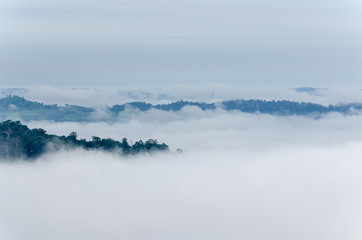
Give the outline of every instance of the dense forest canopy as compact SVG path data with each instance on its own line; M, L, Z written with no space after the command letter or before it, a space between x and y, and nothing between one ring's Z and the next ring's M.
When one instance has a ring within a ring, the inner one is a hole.
M120 141L118 141L108 138L103 139L95 136L89 142L85 139L77 139L77 133L73 132L66 136L60 136L47 134L45 130L41 129L30 129L19 121L14 121L8 120L0 123L0 159L17 159L21 158L28 159L34 159L49 151L55 151L61 149L62 147L81 148L88 150L98 150L118 153L124 155L131 155L141 153L148 153L158 151L169 151L169 147L165 143L159 144L156 140L150 139L144 142L141 140L136 142L132 145L129 144L126 138L124 138Z
M257 113L277 115L303 115L318 116L332 112L337 112L343 114L351 114L358 110L362 110L362 104L358 103L353 103L337 105L331 105L327 106L311 103L287 101L287 100L280 101L252 100L245 100L228 100L216 103L192 102L182 100L166 104L159 104L155 105L144 102L134 102L116 105L102 109L106 112L108 121L116 121L119 113L129 109L133 109L144 112L153 109L164 111L179 111L186 106L194 106L199 107L203 111L221 108L227 111L239 111L247 113ZM10 96L0 99L0 119L4 120L9 119L21 119L26 121L37 120L48 120L61 122L66 121L70 122L93 121L101 120L96 117L97 108L95 108L72 105L59 106L57 105L48 105L41 103L33 102L17 96Z

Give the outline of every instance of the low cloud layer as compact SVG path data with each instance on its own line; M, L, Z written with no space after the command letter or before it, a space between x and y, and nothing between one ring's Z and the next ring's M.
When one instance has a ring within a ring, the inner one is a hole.
M125 137L133 141L144 139L155 138L170 145L171 149L181 148L187 151L191 150L226 149L256 150L287 146L298 146L302 145L323 147L327 146L344 144L356 141L362 141L362 128L361 124L362 116L356 115L346 116L336 113L328 114L321 118L290 116L281 117L264 114L249 114L236 111L228 112L220 109L213 111L203 111L197 107L187 106L177 112L167 112L159 110L152 110L145 112L130 110L120 114L118 122L110 124L106 122L86 123L26 122L31 128L44 128L51 134L66 135L73 131L77 132L79 137L90 139L94 136L98 136L102 138L110 137L119 140Z
M360 116L346 116L331 114L319 119L300 117L282 117L234 112L203 112L196 108L186 108L178 113L140 112L116 124L94 123L90 124L33 122L27 123L31 127L43 127L50 133L67 134L71 131L77 131L79 136L87 138L96 135L103 137L138 139L156 138L169 144L172 149L182 147L184 154L172 154L126 158L98 152L87 152L79 150L48 155L33 163L0 163L0 238L9 240L34 239L180 239L249 239L253 240L270 239L329 239L334 240L347 239L356 240L361 238L362 209L360 205L362 197L358 187L362 184L361 167L362 129Z
M360 204L362 197L358 187L362 184L360 154L361 142L334 149L325 149L309 147L291 147L265 153L246 154L241 151L213 151L194 153L187 153L177 156L141 157L133 160L116 158L110 155L78 151L61 153L43 158L34 164L1 164L0 173L1 200L0 235L1 239L56 239L233 239L332 239L361 239L360 229L362 210Z

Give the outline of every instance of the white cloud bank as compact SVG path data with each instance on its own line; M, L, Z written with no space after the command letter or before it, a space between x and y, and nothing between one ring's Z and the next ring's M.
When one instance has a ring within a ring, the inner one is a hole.
M302 117L276 117L265 115L251 115L234 112L202 112L194 108L187 108L179 113L168 113L164 117L157 112L139 113L122 122L111 125L104 123L93 123L87 124L31 122L30 127L43 127L51 133L66 134L74 130L82 137L99 136L119 139L125 136L135 140L152 137L168 143L173 149L180 147L186 151L180 155L139 156L133 159L125 159L104 153L79 151L63 152L47 156L34 163L0 164L0 239L18 240L63 239L244 239L252 240L271 239L285 240L296 239L361 240L362 209L361 205L362 195L360 188L362 181L361 168L362 130L360 116L329 115L318 120Z
M298 146L302 145L323 147L334 146L362 140L362 116L345 116L335 113L329 114L317 120L311 117L304 117L292 116L280 117L263 114L249 114L236 111L228 112L220 109L213 111L202 111L198 107L188 106L177 112L167 112L159 110L152 110L145 112L130 110L119 115L119 122L110 124L106 122L86 123L78 123L32 122L26 123L32 128L43 128L51 134L66 135L73 131L77 132L79 137L90 139L95 135L104 138L109 137L120 140L125 137L133 141L144 139L155 138L168 144L173 148L181 148L187 151L216 149L221 150L225 149L232 150L236 148L244 151L267 150L272 148L290 146Z
M362 144L358 143L335 149L321 149L309 147L283 149L266 153L247 154L237 151L220 152L211 150L203 153L188 153L178 156L160 156L156 158L141 157L132 161L119 159L110 155L78 151L62 153L47 157L34 164L1 164L0 173L1 200L0 211L0 238L9 240L28 239L198 239L332 239L360 239L362 235L360 228L362 217L361 205L362 195L358 188L362 183L362 178L359 170L362 166L360 161Z

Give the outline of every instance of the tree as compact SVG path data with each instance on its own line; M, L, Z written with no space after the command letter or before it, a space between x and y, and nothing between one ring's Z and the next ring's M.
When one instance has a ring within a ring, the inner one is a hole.
M77 139L77 133L76 132L72 132L68 135L67 140L69 140L71 142L76 143Z

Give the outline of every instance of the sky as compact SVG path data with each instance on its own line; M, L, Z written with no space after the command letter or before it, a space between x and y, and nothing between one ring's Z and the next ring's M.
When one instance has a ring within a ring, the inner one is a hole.
M3 0L0 4L0 83L2 87L32 87L37 84L41 84L59 88L70 87L82 88L87 87L102 88L149 87L172 86L178 85L206 87L210 84L223 84L240 88L261 86L268 87L312 87L325 88L342 86L355 89L361 88L362 62L362 3L357 0L335 1L318 0L296 1L278 0L274 1L198 0L141 1L115 0L96 1L74 0L56 0L52 1L38 0Z

